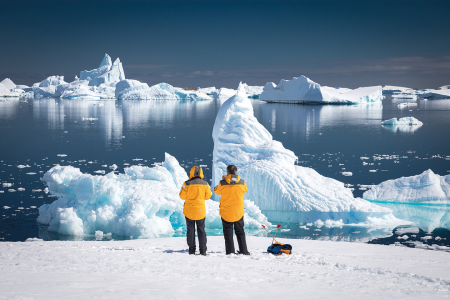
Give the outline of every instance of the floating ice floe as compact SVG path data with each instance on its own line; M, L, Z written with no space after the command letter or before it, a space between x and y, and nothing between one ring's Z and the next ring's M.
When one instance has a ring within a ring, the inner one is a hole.
M244 87L240 85L235 96L227 100L221 107L217 115L213 130L214 150L213 154L212 181L213 186L217 185L221 178L226 172L226 166L232 164L237 166L239 175L246 181L248 188L245 198L254 202L268 218L270 222L304 223L330 220L330 223L339 221L339 225L354 223L361 225L388 227L401 222L392 215L392 211L358 198L354 198L350 189L345 188L343 183L333 179L322 176L312 169L294 165L297 158L292 151L285 149L281 143L272 139L271 135L255 118L251 102L247 97ZM219 200L220 196L214 195L215 200Z
M450 175L442 176L435 174L429 169L421 174L414 176L385 181L378 185L374 186L363 194L363 198L365 199L381 201L402 202L425 203L450 203Z
M430 169L419 175L385 181L378 185L374 186L363 194L364 199L370 200L378 202L382 205L392 209L396 217L413 222L419 227L429 232L439 227L450 229L450 208L448 205L450 202L450 175L444 176L435 175Z
M415 102L403 102L405 103L400 103L396 106L399 106L397 107L401 109L405 108L408 108L412 106L417 106L417 103Z
M437 99L449 99L450 97L450 89L441 89L435 90L430 89L426 90L420 91L418 93L420 97L427 98L432 100Z
M381 125L385 128L395 132L399 131L405 133L413 133L418 129L424 124L422 122L413 117L403 117L405 118L396 119L398 118L393 118L388 120L382 121Z
M387 85L382 88L383 92L383 94L387 94L402 93L407 93L414 92L414 90L410 88L397 86L391 86Z
M142 83L136 80L124 80L117 83L115 93L116 98L120 100L212 100L212 98L203 92L190 90L185 90L171 86L170 84L162 83L149 87L146 83Z
M62 234L73 235L95 234L95 231L110 232L114 235L140 237L153 237L170 236L174 234L176 229L186 226L183 211L184 202L179 197L179 191L184 181L188 179L187 174L175 158L166 153L164 163L153 167L135 166L125 168L125 173L116 175L112 172L103 176L84 174L77 168L70 166L55 166L44 175L42 179L48 186L49 191L59 198L51 204L44 204L39 209L38 222L49 225L48 230ZM260 224L270 224L255 204L250 201L245 201L246 211L246 228L260 228ZM211 201L206 201L206 229L221 229L222 225L219 213L219 203Z
M259 99L268 102L295 103L322 103L345 104L367 103L374 102L378 102L382 100L382 86L363 87L354 90L339 88L323 87L303 75L299 77L295 77L291 80L281 80L277 86L272 81L266 84Z
M414 93L410 93L415 91L413 91L409 92L394 92L391 97L395 100L398 99L416 100L417 99L417 95Z

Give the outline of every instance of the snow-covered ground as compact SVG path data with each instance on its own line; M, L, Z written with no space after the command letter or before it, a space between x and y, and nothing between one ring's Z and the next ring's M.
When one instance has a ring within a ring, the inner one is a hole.
M12 243L8 242L0 243L0 299L200 299L268 299L281 297L291 299L448 299L450 286L450 268L449 253L401 247L355 243L303 240L279 240L293 246L293 255L274 256L265 252L272 239L263 237L247 237L250 256L225 255L223 237L208 237L208 256L188 256L185 238L172 238L120 241L46 242L41 241Z

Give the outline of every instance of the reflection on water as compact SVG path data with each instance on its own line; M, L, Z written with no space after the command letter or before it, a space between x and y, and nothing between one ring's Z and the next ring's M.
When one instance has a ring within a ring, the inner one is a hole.
M194 164L208 165L204 169L206 180L211 178L211 156L214 144L211 135L216 115L223 101L95 101L48 99L24 100L8 99L0 102L0 138L2 149L0 181L12 183L16 192L8 192L8 188L0 187L0 205L2 220L0 227L0 239L18 240L39 235L48 239L70 238L55 236L33 223L37 216L37 206L54 201L43 192L32 192L46 188L39 179L53 164L72 165L92 174L99 169L110 173L109 165L117 164L119 173L126 166L139 163L149 166L163 159L165 151L175 156L187 171ZM312 105L267 103L252 99L256 118L271 132L274 137L299 156L299 165L313 168L321 174L352 185L356 196L361 196L363 191L358 185L378 184L388 179L416 175L430 168L437 174L444 175L450 173L450 142L448 138L450 134L450 100L418 100L417 106L399 109L398 104L408 101L392 101L388 98L383 104L355 105ZM284 224L285 231L277 233L280 237L363 241L391 233L378 229L348 227L302 227L298 224ZM394 204L381 204L390 207L398 218L413 221L426 231L439 227L450 227L448 208L431 206L414 207ZM425 124L418 130L410 130L415 134L405 134L398 128L394 132L381 128L381 120L413 116ZM379 159L384 154L396 159ZM345 177L343 171L352 172L353 176ZM25 169L16 168L20 165L30 165ZM219 231L211 231L212 235L223 234ZM58 157L62 152L68 157ZM19 192L18 187L26 189ZM134 161L135 157L143 160ZM4 205L12 208L3 209ZM184 232L177 232L181 237Z
M428 232L430 232L437 228L450 228L450 205L442 204L409 203L402 203L398 202L394 203L375 201L370 202L392 209L395 217L413 222L416 226Z
M383 128L391 132L396 133L398 132L404 134L412 134L419 129L423 125L414 124L416 125L382 125Z

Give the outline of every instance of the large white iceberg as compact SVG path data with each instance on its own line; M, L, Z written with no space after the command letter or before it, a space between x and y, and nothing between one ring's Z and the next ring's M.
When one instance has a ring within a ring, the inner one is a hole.
M136 80L124 80L117 83L115 93L116 98L120 100L212 100L212 98L205 93L200 91L186 90L174 87L166 83L162 83L149 87L147 83L142 83Z
M385 181L378 185L374 186L363 194L364 199L381 201L398 202L412 202L416 203L420 202L437 203L450 203L450 175L443 176L433 173L433 171L429 169L419 175L408 177L402 177L397 179Z
M304 76L295 77L291 80L281 80L277 86L272 81L266 84L260 97L260 100L270 102L293 103L323 103L346 104L363 103L378 102L382 100L382 87L380 86L364 87L353 90L347 89L338 89L327 87L322 87L317 83Z
M297 158L292 151L285 149L281 143L272 139L271 135L257 120L254 116L252 105L245 92L244 86L240 85L235 96L227 100L221 107L217 115L213 131L214 148L213 159L213 186L217 185L222 176L226 173L227 165L232 164L237 166L239 175L246 180L249 189L244 198L254 202L268 218L272 222L302 223L319 221L324 222L329 220L338 224L348 224L352 223L388 226L399 221L392 215L392 211L358 198L354 198L350 189L344 187L344 184L336 180L322 176L312 169L294 165ZM215 200L221 199L215 194Z
M143 166L132 166L125 169L125 173L116 175L112 172L103 176L84 174L77 168L70 166L55 166L44 175L42 179L48 186L50 192L60 198L50 204L44 204L39 209L38 222L49 225L48 230L67 235L78 235L95 234L95 230L122 236L145 237L172 236L178 228L185 226L183 211L183 203L178 194L182 184L188 177L185 171L175 158L166 153L165 160L162 166L156 166L151 168ZM246 226L253 229L260 228L260 224L270 224L255 204L250 201L246 201ZM219 203L206 200L207 208L206 229L221 229L222 225L219 213Z
M125 76L122 65L118 57L113 64L109 55L105 53L105 55L99 67L99 68L88 71L80 71L80 80L85 80L89 81L89 86L98 86L104 83L119 82L117 81L125 80Z

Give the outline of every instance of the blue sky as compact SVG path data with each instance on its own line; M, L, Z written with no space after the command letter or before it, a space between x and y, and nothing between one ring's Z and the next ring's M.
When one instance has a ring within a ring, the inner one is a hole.
M0 19L2 23L2 46L0 50L0 78L9 77L18 84L31 84L51 75L64 75L69 82L83 70L97 68L106 52L114 59L120 56L127 78L136 79L152 84L166 82L178 86L222 86L235 88L240 80L252 85L263 85L267 82L304 75L323 85L350 87L391 84L419 88L433 88L450 83L450 42L448 31L450 27L450 1L438 0L417 1L395 0L325 1L145 1L61 0L47 1L3 0L0 4Z

